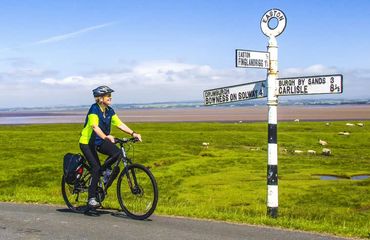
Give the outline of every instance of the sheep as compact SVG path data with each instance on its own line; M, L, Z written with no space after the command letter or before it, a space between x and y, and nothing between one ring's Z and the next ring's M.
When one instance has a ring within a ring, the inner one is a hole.
M364 124L362 123L357 123L357 126L364 127Z
M331 150L327 148L323 148L322 150L322 154L326 156L332 155L331 154Z
M294 122L299 122L300 120L299 119L295 119Z
M330 126L330 123L328 122L327 121L326 126Z
M350 126L351 127L355 125L351 123L350 123L346 123L346 126Z
M294 150L294 153L299 154L303 153L303 151L299 150Z
M319 144L323 146L327 145L328 143L326 141L319 139Z
M314 150L308 150L307 152L308 154L312 154L315 155L316 153L316 151Z
M343 135L348 136L351 134L349 132L345 131L343 132L339 132L338 135Z
M209 144L208 142L203 142L202 145L204 148L208 148Z
M256 148L252 148L249 150L254 151L259 151L261 149L258 147Z

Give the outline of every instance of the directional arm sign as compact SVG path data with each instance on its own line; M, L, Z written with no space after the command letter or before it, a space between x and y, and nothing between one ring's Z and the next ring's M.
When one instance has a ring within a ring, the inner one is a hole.
M298 77L288 78L279 78L277 85L276 94L279 96L302 95L317 94L335 94L343 92L343 76L340 74L333 75L311 76Z
M263 68L268 69L269 67L269 57L270 57L268 52L254 51L246 50L236 49L236 67L251 68Z
M267 97L267 91L266 80L262 81L254 82L251 83L232 86L213 89L207 90L204 91L204 105L214 105L233 102L253 99Z

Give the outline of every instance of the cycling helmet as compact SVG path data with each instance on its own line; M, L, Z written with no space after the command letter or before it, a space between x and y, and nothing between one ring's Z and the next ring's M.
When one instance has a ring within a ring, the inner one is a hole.
M98 87L97 88L93 90L93 93L94 97L99 97L109 93L111 93L115 91L107 86L100 86Z

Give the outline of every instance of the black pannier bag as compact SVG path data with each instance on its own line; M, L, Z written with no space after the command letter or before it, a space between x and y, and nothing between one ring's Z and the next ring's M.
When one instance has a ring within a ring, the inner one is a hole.
M75 181L77 177L77 171L82 165L84 161L85 161L83 156L80 154L76 154L68 153L64 156L63 167L64 171L64 175L65 181L69 184L73 184Z

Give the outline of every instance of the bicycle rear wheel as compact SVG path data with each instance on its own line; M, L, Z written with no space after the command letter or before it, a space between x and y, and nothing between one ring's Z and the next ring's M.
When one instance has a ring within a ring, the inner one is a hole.
M139 164L132 164L125 168L121 173L118 179L117 186L117 197L120 205L123 211L130 217L134 219L141 220L148 218L154 211L156 207L158 199L158 190L156 181L150 170L143 166Z
M88 184L86 183L90 183L90 175L82 179L76 180L76 183L72 184L68 184L65 180L64 176L62 176L62 179L61 186L63 198L65 202L69 209L73 211L73 212L82 213L86 212L88 208L87 204L88 200Z

